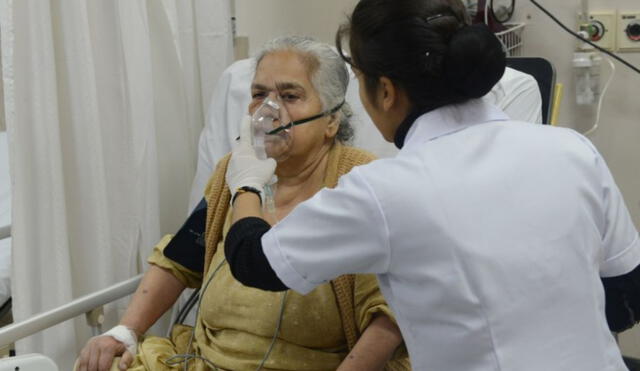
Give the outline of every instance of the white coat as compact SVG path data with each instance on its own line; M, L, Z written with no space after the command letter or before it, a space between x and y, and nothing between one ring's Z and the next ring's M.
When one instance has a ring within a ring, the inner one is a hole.
M381 290L396 315L415 370L515 371L626 370L619 350L606 322L604 292L600 278L626 274L640 264L640 241L620 193L602 157L587 139L572 130L512 121L493 105L477 100L462 105L443 107L421 116L410 129L403 148L396 157L357 167L341 178L336 189L325 189L300 205L262 237L263 252L283 284L305 294L318 285L345 273L377 273Z

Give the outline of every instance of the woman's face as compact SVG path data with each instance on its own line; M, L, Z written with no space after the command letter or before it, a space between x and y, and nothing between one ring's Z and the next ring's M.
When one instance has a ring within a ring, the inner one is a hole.
M252 116L268 96L275 100L280 95L280 102L286 110L291 121L302 119L316 115L324 110L319 95L312 83L310 73L299 54L292 51L279 51L266 55L258 64L251 88L252 101L249 105L249 111ZM293 145L286 155L287 159L281 162L306 162L323 148L331 144L337 132L338 125L335 115L330 115L292 128ZM288 122L281 123L276 121L275 125L284 125Z

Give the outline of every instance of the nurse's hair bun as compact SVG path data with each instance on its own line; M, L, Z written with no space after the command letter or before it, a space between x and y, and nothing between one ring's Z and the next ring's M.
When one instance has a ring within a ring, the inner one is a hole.
M387 77L406 92L414 111L425 112L447 105L462 103L472 99L481 97L490 91L503 75L506 65L505 55L502 45L495 35L484 25L471 25L465 6L460 0L360 0L347 23L340 28L336 36L337 47L344 60L363 74L367 96L375 102L376 92L381 77ZM342 40L348 40L350 55L343 51Z
M502 78L506 65L506 58L503 45L484 23L462 27L452 36L443 61L443 67L445 78L458 93L468 98L479 98L489 93L495 84Z

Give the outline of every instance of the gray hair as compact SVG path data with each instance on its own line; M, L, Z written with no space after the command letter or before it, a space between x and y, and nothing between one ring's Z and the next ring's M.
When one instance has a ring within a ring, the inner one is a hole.
M267 42L255 57L257 66L264 57L275 52L287 50L297 52L306 57L305 63L312 74L311 79L313 86L319 94L322 103L323 111L329 110L337 106L344 101L343 105L337 113L339 117L339 126L336 138L339 142L346 144L352 142L354 131L350 123L350 119L353 113L349 105L345 100L346 93L349 80L349 75L345 63L337 53L327 44L319 42L310 37L292 36L282 36Z

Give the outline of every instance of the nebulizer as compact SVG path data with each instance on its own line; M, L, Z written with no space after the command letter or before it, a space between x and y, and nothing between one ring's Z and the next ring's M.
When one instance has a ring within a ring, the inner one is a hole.
M278 97L274 99L268 96L262 103L254 113L251 120L252 134L252 145L259 159L273 158L277 161L282 161L287 159L293 143L293 132L290 127L284 128L285 123L290 123L289 115L284 105ZM276 189L277 177L274 175L270 182L264 186L264 206L266 210L271 213L275 212L274 196Z

